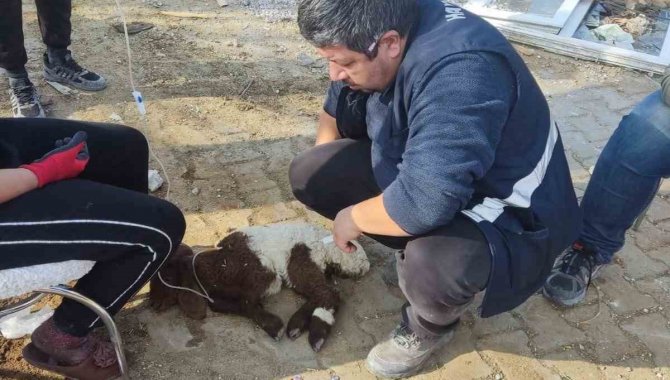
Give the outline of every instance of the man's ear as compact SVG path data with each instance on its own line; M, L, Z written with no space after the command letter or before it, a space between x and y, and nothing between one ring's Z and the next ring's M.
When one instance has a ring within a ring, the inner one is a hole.
M402 56L403 52L403 39L397 31L392 30L383 34L379 41L379 49L380 53L384 52L387 57L392 59L396 59Z

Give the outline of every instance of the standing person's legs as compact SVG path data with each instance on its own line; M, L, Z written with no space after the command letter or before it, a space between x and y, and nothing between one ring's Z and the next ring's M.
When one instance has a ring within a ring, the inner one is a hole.
M584 214L584 228L580 239L584 244L592 246L599 254L601 263L609 263L615 253L622 248L627 230L631 227L638 216L652 200L662 177L670 176L670 107L663 103L660 92L656 92L641 102L629 115L624 118L604 149L597 163L582 202Z
M37 5L39 22L43 41L47 46L47 52L43 58L45 79L69 85L82 90L91 91L98 91L106 88L106 80L92 71L82 68L74 59L68 47L71 43L71 34L72 30L71 17L72 8L71 0L35 0Z
M55 51L67 49L71 43L71 33L72 29L71 20L71 11L72 9L71 0L35 0L38 13L38 20L43 41L47 47L49 54L53 54Z
M25 71L25 65L27 62L27 55L24 46L24 37L22 27L22 5L21 0L4 0L0 2L0 68L7 70L10 77L20 74L28 75Z
M22 5L21 0L2 0L0 4L0 68L4 69L5 74L8 78L10 87L10 101L14 117L44 117L44 111L39 101L39 97L35 88L28 76L25 66L27 62L27 56L24 44L24 37L22 27Z

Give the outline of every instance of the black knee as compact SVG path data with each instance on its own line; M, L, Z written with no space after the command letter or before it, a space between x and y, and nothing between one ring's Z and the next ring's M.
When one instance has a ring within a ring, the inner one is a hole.
M294 197L302 203L311 207L314 205L314 199L308 192L308 186L318 169L318 166L314 164L315 158L314 149L309 149L295 157L291 163L289 169L289 181Z

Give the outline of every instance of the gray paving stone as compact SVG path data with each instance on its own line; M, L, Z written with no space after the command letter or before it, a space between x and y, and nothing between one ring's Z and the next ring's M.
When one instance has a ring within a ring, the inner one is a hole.
M473 327L472 327L474 335L479 337L485 335L503 332L507 332L516 330L520 328L520 322L509 312L507 313L503 313L490 318L475 318Z
M486 357L502 370L505 379L542 380L560 380L560 376L542 365L538 360L533 357L528 345L529 343L528 338L523 331L516 331L488 336L477 341L478 350Z
M552 368L561 375L562 378L585 380L600 380L604 376L598 366L580 357L576 350L570 350L549 354L543 357L540 361L547 367Z
M536 347L540 350L545 351L551 351L569 344L587 339L583 332L569 325L560 316L560 312L552 307L550 303L541 296L534 296L519 307L515 311L526 323L535 335L531 338Z
M623 278L623 270L619 267L615 265L611 265L604 268L598 278L597 283L600 287L602 292L610 299L608 305L616 314L627 314L655 306L656 302L652 297L642 294L632 285Z
M634 233L635 242L638 247L644 251L649 251L670 246L670 222L662 222L655 225L645 221L641 225L639 231Z
M653 201L646 215L646 219L653 223L657 223L663 221L670 220L670 202L667 201L657 196Z
M426 369L416 378L429 380L436 379L444 379L446 374L453 379L478 379L487 378L493 374L493 370L482 358L475 348L475 343L474 338L469 329L463 328L459 328L456 332L454 339L446 346L437 352L433 356L426 365Z
M639 279L645 277L654 276L666 272L669 268L663 263L653 259L644 254L633 242L627 241L622 250L615 255L622 260L624 267L624 272L627 277L635 279Z
M623 329L636 336L651 350L654 355L655 362L660 366L666 366L670 365L670 329L668 326L668 322L664 317L659 314L651 314L637 317L622 324Z
M594 319L586 323L580 324L580 328L586 332L588 339L594 346L594 351L593 353L599 362L609 362L620 359L625 355L636 351L635 346L630 344L629 339L618 326L606 306L602 304L600 314Z
M636 287L643 293L651 295L659 304L663 310L661 310L666 316L670 316L670 276L665 276L655 279L649 279L636 282Z

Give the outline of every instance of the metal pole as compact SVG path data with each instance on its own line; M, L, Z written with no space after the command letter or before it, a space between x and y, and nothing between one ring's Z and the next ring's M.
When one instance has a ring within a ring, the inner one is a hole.
M0 310L0 318L10 315L32 306L41 300L45 295L41 293L36 293L32 295L27 299L19 302L20 303L13 304L4 309Z

